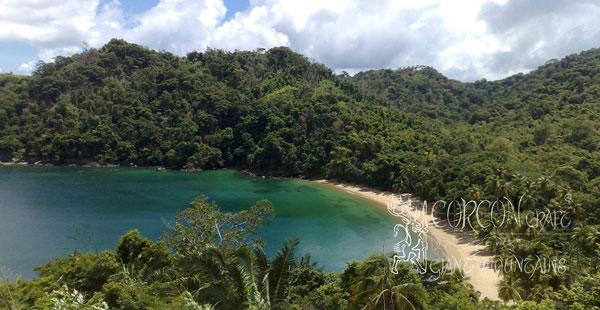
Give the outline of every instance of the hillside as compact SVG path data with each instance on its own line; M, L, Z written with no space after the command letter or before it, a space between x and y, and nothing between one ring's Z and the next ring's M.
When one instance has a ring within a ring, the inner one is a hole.
M568 275L513 273L505 275L506 283L522 290L523 298L539 301L549 299L569 305L578 304L600 307L598 264L600 236L600 131L600 48L552 61L527 74L519 74L501 80L464 83L446 78L430 66L362 72L352 76L334 74L331 70L283 47L256 52L209 50L178 57L166 52L157 52L119 40L112 40L106 46L40 65L31 77L0 75L0 159L60 164L117 163L124 165L181 167L207 169L230 167L246 169L272 175L321 177L416 194L428 200L462 198L475 200L509 198L516 202L525 194L524 211L566 211L572 223L557 236L540 234L522 227L473 227L478 238L486 242L498 257L567 258ZM582 290L597 292L590 299L573 301L565 297L580 294ZM543 228L550 232L549 223L542 223Z

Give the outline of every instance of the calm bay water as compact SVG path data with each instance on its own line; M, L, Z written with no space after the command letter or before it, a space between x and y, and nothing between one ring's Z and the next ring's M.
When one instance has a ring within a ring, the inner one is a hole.
M371 253L392 251L394 219L379 206L374 206L368 201L328 187L300 180L265 179L250 177L233 170L204 171L200 173L158 172L151 169L14 166L0 166L0 267L14 276L20 273L26 279L34 276L33 266L44 264L55 257L64 256L75 250L94 251L114 248L122 234L136 228L146 237L156 240L167 230L165 223L172 222L176 214L187 207L194 198L202 194L217 202L223 211L236 212L247 208L259 200L270 199L275 205L276 217L260 234L267 242L266 252L271 256L290 235L300 236L302 253L310 253L313 259L327 271L342 271L350 260L363 259Z

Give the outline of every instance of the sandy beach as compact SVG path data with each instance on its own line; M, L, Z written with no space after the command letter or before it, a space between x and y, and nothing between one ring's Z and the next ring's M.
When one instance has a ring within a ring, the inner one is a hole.
M496 274L493 270L485 265L493 261L493 256L486 254L485 246L475 241L471 232L465 231L459 231L445 227L436 227L434 224L434 219L432 215L425 212L422 207L423 203L415 196L411 196L412 206L411 214L415 216L417 220L428 224L428 238L434 239L436 243L442 246L444 250L439 254L454 267L462 267L469 280L476 290L480 291L482 299L486 297L493 300L499 300L498 295L498 287L501 277ZM357 195L375 202L387 210L387 203L392 201L392 193L380 191L352 185L324 180L312 180L315 182L335 187L353 195ZM436 219L437 226L444 226L441 219ZM406 196L410 194L402 194L402 196ZM402 221L399 217L398 221Z

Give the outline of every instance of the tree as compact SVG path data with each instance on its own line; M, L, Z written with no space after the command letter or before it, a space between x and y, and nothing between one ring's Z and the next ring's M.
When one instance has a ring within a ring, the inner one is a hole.
M539 145L541 145L545 143L550 136L552 132L552 124L548 121L543 121L534 131L534 142Z
M285 242L283 247L279 250L272 261L267 258L260 248L255 249L254 255L248 246L242 246L233 251L228 252L214 244L207 246L200 256L193 257L183 262L184 274L183 280L188 287L193 287L193 294L197 300L208 300L215 305L216 309L234 309L271 310L284 309L289 303L289 296L291 269L297 265L295 253L299 242L298 238L291 238Z
M88 302L85 302L84 296L76 290L71 290L66 285L52 292L46 296L37 300L35 304L35 309L46 310L108 310L109 308L106 302L101 299L92 300Z
M510 154L513 150L513 146L511 142L511 141L506 138L502 137L498 137L486 146L486 150L503 160L506 160Z
M169 246L181 255L201 255L206 246L214 243L226 249L234 249L243 245L258 246L262 245L262 240L258 239L249 240L250 236L256 234L261 226L268 223L274 215L274 209L272 203L266 200L260 201L255 204L248 210L244 210L238 213L221 213L217 204L213 202L209 202L207 197L201 196L191 203L192 207L183 211L176 216L176 222L171 231L165 234L164 238Z
M501 285L498 292L500 298L506 303L512 300L518 302L522 301L522 294L524 294L524 290L520 286L521 280L516 278L511 277L507 277L501 281Z
M132 230L122 236L115 250L118 260L124 265L134 270L146 279L152 274L171 265L169 249L163 242L154 242L141 236L138 230Z
M356 269L357 277L351 286L352 297L350 298L356 303L365 305L361 308L366 310L373 309L380 309L384 310L393 309L416 309L414 304L425 298L425 291L421 285L409 277L393 274L391 270L389 262L386 256L382 254L370 256L367 260L359 264Z

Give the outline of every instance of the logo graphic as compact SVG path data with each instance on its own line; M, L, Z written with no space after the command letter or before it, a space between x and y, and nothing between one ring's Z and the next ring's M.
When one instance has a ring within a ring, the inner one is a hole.
M403 262L410 262L420 274L430 273L438 277L447 271L446 267L459 268L469 274L478 264L472 256L462 257L447 256L447 246L452 245L447 241L441 242L436 238L428 239L429 227L429 214L436 214L437 207L440 215L446 214L446 219L439 222L433 217L430 224L435 228L445 228L456 232L475 231L475 227L482 229L495 230L484 237L498 245L506 247L515 240L526 240L530 243L536 242L540 234L550 234L565 233L565 229L572 224L565 210L552 210L547 207L523 212L521 206L523 195L516 204L505 196L503 199L478 201L461 199L449 201L439 200L429 208L426 201L420 206L412 201L410 194L403 194L399 196L393 195L387 203L387 209L390 214L401 219L401 223L394 225L394 238L399 239L393 246L394 254L391 270L393 274L398 274L398 263ZM565 258L538 256L519 259L515 256L504 259L494 259L479 265L493 270L493 275L497 277L502 273L517 272L524 274L563 274L566 270ZM568 193L563 196L565 203L572 203L572 197ZM436 256L445 253L438 259L428 258L428 250ZM529 239L522 239L524 234L528 234ZM526 233L518 233L515 229L526 231Z
M404 224L396 224L394 227L394 238L398 238L399 233L402 233L403 239L397 242L394 246L394 252L396 253L393 258L392 271L393 274L398 274L397 266L399 262L415 262L420 273L427 272L417 263L426 259L427 257L428 242L427 238L428 228L428 224L424 217L419 217L413 208L410 196L406 196L406 200L401 196L392 195L392 202L387 202L387 210L394 216L401 218ZM412 235L408 228L409 226L413 232L417 234L417 243L413 245Z

